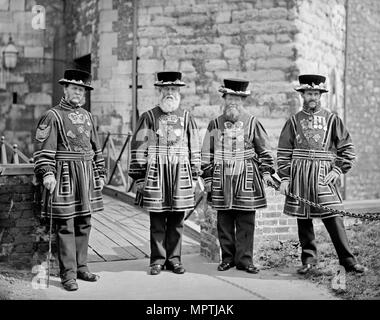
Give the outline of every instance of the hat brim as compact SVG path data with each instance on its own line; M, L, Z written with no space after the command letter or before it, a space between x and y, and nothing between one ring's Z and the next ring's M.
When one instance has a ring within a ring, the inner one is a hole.
M166 82L160 81L156 81L154 84L154 86L162 87L165 86L184 86L187 84L181 81L177 80L178 81L170 81Z
M85 89L91 90L95 89L91 86L80 82L73 80L75 81L65 79L61 79L57 82L62 85L65 84L71 84L79 86L86 88Z
M218 91L224 94L228 94L235 95L239 96L246 97L252 94L250 90L244 91L235 91L231 89L223 87L220 87Z
M295 88L294 90L298 92L302 92L302 93L306 90L311 90L320 91L321 93L325 93L329 91L326 89L299 89Z
M306 90L313 90L320 91L322 93L328 92L328 91L324 85L314 85L312 86L308 84L303 84L295 88L294 89L294 90L300 92L304 92Z

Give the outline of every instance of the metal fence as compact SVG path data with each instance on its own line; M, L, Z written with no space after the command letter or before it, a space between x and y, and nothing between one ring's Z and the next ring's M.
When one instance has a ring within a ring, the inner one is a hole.
M130 141L133 133L121 134L109 133L99 133L102 143L102 152L105 159L108 174L107 177L107 184L110 185L122 186L124 190L128 192L131 190L133 183L132 179L128 175L128 171L130 160Z

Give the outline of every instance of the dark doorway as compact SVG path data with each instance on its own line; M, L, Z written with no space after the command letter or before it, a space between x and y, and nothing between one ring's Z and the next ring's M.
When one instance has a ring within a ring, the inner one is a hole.
M91 73L91 54L90 54L83 56L74 60L74 66L77 70L78 69ZM85 104L82 107L88 111L90 112L91 110L91 95L90 90L86 90L86 97L85 95L86 100Z

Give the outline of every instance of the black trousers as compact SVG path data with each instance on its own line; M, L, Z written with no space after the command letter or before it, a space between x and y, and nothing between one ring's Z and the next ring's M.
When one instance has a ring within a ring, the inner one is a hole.
M150 244L151 250L150 261L150 265L157 264L163 265L166 264L173 264L181 262L181 256L182 240L184 221L184 212L175 212L168 211L164 212L150 212Z
M85 272L89 271L87 265L87 256L89 237L91 227L90 216L84 217L77 217L69 219L55 219L57 238L58 257L60 270L60 275L62 282L72 279L77 279L77 272Z
M255 222L255 211L251 212L235 210L221 210L217 212L217 224L218 236L222 253L222 261L228 263L233 263L237 266L243 268L253 263L253 246Z
M334 217L326 218L322 220L329 234L338 256L340 265L349 266L356 264L356 260L349 248L349 244L345 228L343 222L343 218L339 215ZM302 250L301 258L302 264L317 264L317 249L312 219L297 219L299 240L301 244Z

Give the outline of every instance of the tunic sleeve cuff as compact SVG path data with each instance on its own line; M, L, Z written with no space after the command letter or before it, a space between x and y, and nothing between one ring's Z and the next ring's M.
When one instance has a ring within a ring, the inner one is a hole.
M47 172L42 175L43 179L44 178L48 176L54 176L54 173L50 171L51 172Z
M146 180L143 178L139 179L137 179L135 180L135 184L139 184L144 182Z
M203 178L205 183L211 183L212 181L212 177L205 177L207 178Z
M56 171L55 167L49 166L44 166L44 167L36 169L35 173L38 180L39 179L43 179L45 176L50 174L55 175Z
M341 169L339 167L335 166L334 166L332 170L339 174L340 175L343 173Z

